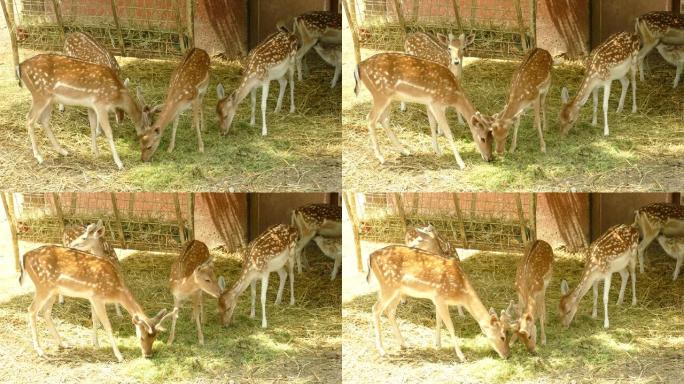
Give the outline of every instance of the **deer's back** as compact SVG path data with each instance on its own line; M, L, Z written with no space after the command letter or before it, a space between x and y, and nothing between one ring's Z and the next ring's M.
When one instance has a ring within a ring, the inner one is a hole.
M171 280L181 279L190 276L196 268L210 259L210 254L207 246L203 242L196 240L191 240L186 243L178 256L172 265L171 272Z
M282 31L271 35L253 49L249 54L246 61L244 72L252 76L255 76L260 79L264 79L269 69L280 64L289 59L293 58L298 48L298 39L293 35Z
M107 66L113 69L118 75L120 71L120 68L115 58L107 49L97 42L94 38L87 34L82 32L69 33L65 38L64 50L67 55L95 64Z
M410 54L425 59L433 61L445 66L449 66L450 58L446 46L444 46L437 41L431 36L423 32L418 32L408 35L404 43L405 51Z
M245 258L245 264L249 265L250 269L263 270L270 260L280 255L288 249L293 249L298 237L297 230L289 225L281 224L269 227L266 231L260 235L249 244Z
M553 256L553 251L551 247L547 242L540 240L536 240L527 247L524 256L518 264L516 272L516 290L524 297L542 291L546 280L550 278L552 270Z
M638 36L631 33L624 32L620 32L610 36L594 50L593 50L587 63L587 68L589 72L596 74L602 77L606 77L610 71L612 69L623 63L627 60L636 56L640 47L640 42Z
M169 87L168 93L166 97L166 105L184 100L191 100L197 97L200 90L199 87L206 84L209 80L210 58L206 51L198 48L193 48L183 58L172 74Z
M305 25L308 30L315 31L320 33L324 32L327 28L341 30L342 24L341 14L337 12L325 11L314 11L312 12L306 13L296 17L296 21Z

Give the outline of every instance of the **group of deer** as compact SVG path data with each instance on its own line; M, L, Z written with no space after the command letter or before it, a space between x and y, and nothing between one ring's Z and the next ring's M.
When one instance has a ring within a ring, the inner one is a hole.
M551 84L551 72L554 61L548 51L537 48L528 51L513 76L506 104L502 110L490 117L480 113L472 104L461 86L464 49L474 41L473 35L456 37L437 34L436 38L423 32L408 34L404 45L405 53L395 52L379 53L361 62L355 70L356 94L360 91L358 81L362 82L371 94L373 102L368 118L368 128L375 157L383 164L385 160L377 143L376 124L380 121L395 150L406 156L410 152L397 138L390 125L390 103L395 100L426 104L433 149L437 155L442 156L437 141L437 133L443 133L449 142L458 166L463 170L465 165L456 147L445 114L446 107L454 107L461 121L461 116L465 117L478 150L485 161L491 161L493 141L498 155L503 155L510 128L514 128L510 152L514 152L517 146L517 136L520 119L526 110L533 107L535 112L535 123L539 136L541 152L546 153L546 148L543 133L546 129L545 101ZM631 74L632 94L632 113L637 111L635 74L638 64L643 81L643 62L646 55L655 47L667 61L677 66L675 88L684 65L684 17L668 12L651 12L636 19L636 34L622 32L614 34L593 50L586 63L584 76L577 94L571 101L566 87L562 91L562 107L559 118L561 135L565 135L577 121L580 109L592 93L594 100L592 124L597 124L598 90L603 86L604 136L609 135L607 111L612 80L620 80L622 89L617 111L622 111L630 80L627 76Z
M146 105L140 87L137 88L137 100L133 98L128 87L128 79L122 81L120 68L114 56L91 36L80 31L66 35L63 54L40 54L24 61L17 68L17 78L32 94L32 104L27 117L27 128L34 156L39 163L43 163L43 157L38 147L34 127L39 122L55 151L64 156L69 154L58 142L49 126L53 104L87 107L91 130L91 148L94 154L98 153L96 138L100 131L104 132L117 168L122 169L123 165L117 153L109 120L109 112L115 112L117 122L121 122L126 113L134 124L141 148L141 159L145 162L150 160L158 147L167 125L174 121L168 152L173 151L180 114L192 106L193 126L196 130L199 152L204 153L202 135L205 125L202 104L209 84L210 58L204 50L197 48L189 49L172 74L164 103L153 107ZM260 85L262 89L262 135L267 135L266 112L270 81L276 80L281 84L275 112L280 111L289 75L290 91L290 113L295 112L293 75L296 63L301 67L302 58L312 47L327 62L336 67L332 85L336 83L341 68L341 54L333 44L337 41L341 44L341 18L337 12L312 12L294 18L293 33L283 26L250 51L244 63L244 72L237 89L227 97L223 85L216 86L219 100L216 108L221 134L227 135L240 102L250 93L252 101L251 125L255 124L256 91Z
M540 326L541 344L546 345L545 327L546 321L545 293L552 276L554 254L551 246L543 240L536 240L527 245L524 256L517 265L515 285L518 296L517 304L512 301L499 317L493 307L487 311L460 265L458 255L432 225L424 228L413 228L407 232L404 245L391 245L371 253L368 260L368 282L372 272L379 284L378 299L372 309L376 338L376 347L381 355L385 354L380 327L381 314L386 314L400 345L405 346L396 319L396 310L403 296L431 299L436 309L435 345L439 348L441 344L440 330L442 321L449 330L456 354L460 361L466 360L458 345L448 307L456 304L462 317L461 307L465 308L475 319L494 350L503 358L508 358L511 344L519 338L530 352L535 352L537 343L537 321ZM676 204L654 203L636 211L634 224L613 226L590 245L584 268L577 286L570 292L567 281L562 281L559 308L561 323L567 328L575 316L580 300L593 285L594 295L592 317L597 318L598 282L603 279L604 328L609 328L608 301L612 274L618 272L622 278L617 304L623 303L625 289L630 276L632 280L632 305L636 305L636 268L637 258L643 264L643 252L656 237L665 251L677 260L674 276L676 280L684 255L684 207Z
M230 324L240 294L251 284L252 290L251 318L255 317L256 280L261 278L262 327L266 328L266 295L270 272L277 272L280 278L276 304L280 303L288 273L290 277L290 305L294 304L294 264L298 259L297 254L313 238L325 254L336 260L332 278L336 275L341 259L341 213L339 208L318 204L312 204L293 211L293 226L281 224L272 226L251 242L244 253L242 271L230 290L225 290L225 277L215 278L212 256L206 244L196 240L187 242L171 266L169 284L174 301L173 311L161 310L156 316L149 318L126 285L121 265L114 249L105 239L105 226L101 220L85 227L73 227L65 229L62 246L48 245L29 251L22 256L19 283L23 284L25 273L34 282L35 296L28 309L29 322L34 348L39 355L44 355L38 339L36 320L38 314L42 313L50 331L61 348L65 346L52 320L52 307L58 297L65 296L88 299L91 304L93 344L98 347L97 330L101 323L109 337L116 358L122 362L123 357L118 348L105 307L106 303L114 303L120 317L122 306L131 316L144 358L152 356L152 346L159 332L163 331L162 323L168 318L172 319L168 344L172 344L175 338L176 321L183 302L190 298L193 302L192 318L196 325L197 335L200 344L205 344L201 325L204 321L203 308L203 292L217 299L222 325Z

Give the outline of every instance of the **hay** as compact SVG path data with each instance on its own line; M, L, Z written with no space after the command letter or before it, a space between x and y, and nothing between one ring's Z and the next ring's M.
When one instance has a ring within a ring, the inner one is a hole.
M121 364L116 363L104 331L99 330L100 348L90 346L90 309L85 301L67 297L65 305L55 305L53 313L62 337L75 348L58 352L43 320L38 321L40 337L47 355L44 359L38 358L33 351L26 323L26 310L32 298L32 290L0 304L0 337L4 342L0 352L5 364L0 364L0 382L73 382L85 380L106 383L218 382L225 383L231 380L242 383L271 381L296 383L313 382L341 382L341 348L340 279L330 282L328 277L333 263L317 252L317 248L311 246L307 250L312 267L295 277L295 305L273 305L279 279L273 273L269 285L267 311L269 328L262 330L260 304L257 298L257 319L249 319L249 289L240 297L232 325L225 328L219 325L215 299L204 297L204 312L206 320L204 326L205 346L198 345L194 323L190 321L191 301L185 302L177 323L176 339L172 347L165 344L168 336L165 332L154 345L155 357L142 360L133 327L127 313L120 319L109 308L110 319L125 361ZM122 259L123 273L127 284L148 315L156 314L162 308L170 309L173 301L168 288L168 275L174 255L138 252ZM229 285L235 281L241 268L238 255L212 251L215 257L215 271L225 277ZM289 296L289 283L285 287L284 298Z
M615 305L619 288L619 279L616 274L612 282L609 308L610 330L603 330L602 299L599 299L599 319L591 319L592 292L588 293L580 303L580 307L569 329L565 330L559 322L558 311L560 279L567 279L572 288L576 287L582 268L582 255L572 256L555 250L554 274L546 294L547 312L547 346L539 346L536 356L529 354L521 343L514 344L510 360L501 360L492 349L471 316L459 318L452 308L452 318L460 345L468 361L459 364L446 330L442 330L442 349L434 349L434 306L427 300L409 299L397 309L397 319L408 349L400 350L388 321L383 317L382 327L385 348L388 354L384 359L375 351L371 309L377 297L374 293L356 297L343 303L343 373L344 377L353 377L359 382L450 382L489 383L546 382L552 383L627 382L681 382L684 377L684 362L680 356L684 344L684 298L681 281L672 282L670 278L675 262L653 246L648 251L648 265L646 273L637 275L637 306L630 306L631 288L627 288L625 304L621 307ZM462 262L462 266L485 306L503 310L510 300L517 297L514 290L515 266L522 256L500 253L478 252Z
M509 191L664 191L681 189L684 177L684 122L680 113L684 87L670 88L675 68L662 64L657 56L648 56L651 69L646 81L637 83L637 114L631 114L631 89L627 96L625 112L615 114L620 86L614 81L609 113L610 137L602 136L602 112L599 108L599 127L591 126L591 102L584 106L577 124L563 139L557 130L561 87L568 86L571 96L576 93L584 71L579 63L560 64L554 68L551 87L547 100L546 156L540 152L537 133L533 126L533 112L529 111L522 119L516 153L499 156L491 163L484 163L476 149L468 129L458 125L454 111L448 112L451 129L467 168L459 171L445 137L438 140L444 155L437 157L432 150L428 121L424 106L410 104L406 113L400 113L397 103L391 107L391 124L400 139L411 151L411 156L401 156L393 150L384 132L377 135L386 161L383 166L378 163L371 150L367 127L367 116L370 106L370 95L364 87L358 97L353 94L353 77L345 76L343 86L343 135L345 143L343 185L357 190L418 191L479 191L486 190ZM467 58L464 70L463 88L476 108L489 115L500 111L505 104L511 77L519 62ZM344 52L347 64L353 62L353 52L349 48ZM363 50L362 58L368 57L377 51ZM343 73L351 73L353 69L348 64Z
M36 135L45 160L43 165L38 165L33 157L26 131L26 114L30 105L30 93L17 86L9 55L0 64L0 92L5 96L0 103L0 125L4 127L4 139L0 147L0 183L5 189L38 191L85 190L127 191L142 190L152 191L167 190L222 190L260 192L278 191L339 190L341 169L340 114L340 88L330 89L328 85L334 70L313 54L306 57L311 71L304 81L295 83L295 113L288 114L289 90L285 95L283 112L273 113L277 96L277 84L273 82L269 97L267 119L269 130L267 138L261 136L259 107L256 127L249 126L250 103L248 97L240 106L229 133L225 138L219 135L216 114L216 85L221 81L228 93L238 85L242 67L236 62L213 60L210 84L204 101L205 129L203 133L205 154L197 153L196 133L191 128L191 111L181 116L175 150L170 155L166 150L170 137L169 128L150 164L141 163L139 146L132 123L126 118L123 125L113 128L117 149L126 169L116 171L106 139L98 137L99 156L91 155L88 121L84 108L67 107L65 113L53 112L51 126L58 140L70 153L65 158L54 152L41 129L36 126ZM124 58L120 60L124 76L129 77L133 87L141 85L147 102L154 105L163 101L170 74L178 62Z

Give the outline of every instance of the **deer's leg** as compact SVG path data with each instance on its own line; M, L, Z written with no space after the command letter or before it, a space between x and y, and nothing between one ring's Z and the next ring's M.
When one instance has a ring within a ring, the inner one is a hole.
M170 153L175 149L175 145L176 135L178 124L179 124L180 114L178 114L174 120L173 123L172 128L171 139L169 145L166 152Z
M33 153L35 158L39 164L42 164L43 160L42 154L39 151L35 136L35 124L42 115L45 109L50 106L49 101L39 101L33 100L32 103L31 108L27 116L27 129L31 143Z
M198 340L200 345L204 345L204 339L202 330L201 317L201 308L202 292L200 289L193 297L193 316L196 325L197 331Z
M266 309L266 305L267 293L269 277L269 273L265 273L261 281L261 294L262 316L262 328L267 328Z
M381 114L380 121L395 150L400 153L407 156L410 154L409 150L401 143L391 128L390 123L389 115L390 109L388 105Z
M255 318L255 314L256 296L256 278L252 280L250 284L251 288L251 303L250 318Z
M174 310L176 310L176 314L172 316L171 321L172 321L169 336L167 343L170 345L174 342L175 338L175 332L177 319L181 304L181 300L180 300L174 296Z
M267 134L266 115L267 104L270 85L270 82L266 81L262 86L261 113L262 111L262 136L266 136Z
M465 123L461 114L457 111L456 110L457 120L458 124L461 125L465 125Z
M637 88L636 79L636 69L633 65L630 69L631 80L632 88L632 98L633 104L632 109L632 113L636 113L637 111L636 96L636 86Z
M401 101L400 106L400 110L401 112L405 112L406 110L406 103L403 101Z
M204 153L204 146L202 138L202 126L203 122L202 109L202 99L195 99L192 106L193 112L193 124L196 130L198 146L198 150L200 153Z
M397 340L399 344L402 349L406 347L405 342L400 332L399 327L396 321L396 310L400 299L399 295L395 295L387 305L387 313L388 319L393 328L394 333Z
M442 153L439 147L437 139L437 125L436 120L434 116L428 106L427 111L427 113L430 127L432 142L433 149L437 155L441 157Z
M279 287L278 289L276 298L275 303L277 306L282 300L282 295L287 278L287 273L284 267L276 271L279 277Z
M597 318L597 314L598 294L598 280L593 281L593 301L592 314L592 318Z
M435 328L435 346L437 349L441 348L441 329L442 321L436 309L435 311L435 319L436 323Z
M546 153L546 147L543 135L545 123L545 114L542 120L542 114L544 114L544 105L541 93L535 102L535 124L537 128L539 137L540 145L540 150L542 153ZM544 123L541 123L543 119Z
M388 99L380 100L374 98L374 102L368 117L369 121L368 128L372 146L376 157L382 165L384 162L384 158L380 151L379 146L377 140L376 129L376 125L378 120L381 116L382 112L389 106L390 102Z
M255 125L256 102L257 94L257 88L255 87L250 91L251 105L251 113L250 124L251 126Z
M547 91L540 94L540 101L542 117L542 129L544 132L548 129L547 128L546 107L546 99L548 91L547 89Z
M542 345L546 345L546 335L545 330L546 314L545 293L545 289L542 295L542 296L539 301L540 306L539 311L540 311L539 315L540 323L541 339L541 343Z
M632 258L629 263L630 275L632 283L632 306L636 305L637 304L636 291L636 259Z
M111 346L118 361L121 362L123 361L123 357L120 352L117 346L116 339L112 331L111 325L107 316L106 309L104 303L92 300L91 299L91 304L97 316L102 324L110 339ZM107 132L106 127L105 130L105 135Z
M619 272L621 279L621 284L618 299L616 305L621 305L624 299L624 294L629 276L627 269L624 269L620 271Z
M52 309L54 304L57 299L57 295L52 295L45 304L43 311L43 316L45 319L49 330L52 335L55 339L60 348L67 348L67 344L64 344L56 328L52 319Z
M103 109L96 110L98 120L100 124L109 143L113 158L119 170L123 169L123 164L120 159L117 152L113 137L112 131L108 120L107 111Z
M290 292L291 296L290 305L294 305L295 303L294 290L294 260L290 257L287 263L288 265L288 270L290 278Z
M294 69L292 66L288 69L288 73L290 88L290 98L291 104L289 113L294 113L295 111L295 105L294 101L295 97L295 90L294 73Z
M331 273L331 281L334 281L338 272L338 270L341 264L341 255L337 255L335 258L333 269Z
M437 121L439 129L444 133L448 140L455 158L458 165L461 170L465 168L465 164L460 156L450 129L446 120L444 107L438 107L433 105L429 105L430 110Z
M626 76L624 77L619 79L619 81L621 85L621 93L618 106L616 113L620 113L623 109L626 96L629 86L629 81L627 77Z
M608 82L604 87L603 103L604 125L604 136L608 136L609 134L608 119L608 112L609 102L611 87L611 82Z
M274 110L274 113L278 113L280 110L282 105L282 101L287 87L287 81L285 77L282 77L277 80L279 84L279 93L276 106Z
M59 143L55 137L49 125L50 123L52 108L51 106L47 107L42 113L40 118L42 127L46 134L54 150L60 154L64 156L68 156L68 151L65 150Z
M458 314L460 317L464 317L463 307L459 305L455 306L457 307Z
M49 293L45 291L41 290L36 290L33 300L31 304L28 308L28 317L29 327L31 331L32 336L32 340L34 349L39 356L44 356L44 352L40 346L36 326L36 319L37 315L47 302L51 298Z
M609 274L605 277L604 282L603 300L604 306L604 328L608 329L609 327L608 310L608 306L609 294L611 282L612 274Z
M338 80L341 73L341 64L339 64L335 66L335 70L333 78L331 84L331 88L334 88L337 83Z
M522 113L520 115L516 117L516 120L514 124L514 128L511 146L509 150L510 153L514 153L517 147L517 139L520 122L521 121ZM536 102L535 104L535 111L536 109Z
M680 80L681 74L684 69L684 63L679 63L677 66L676 71L676 75L673 84L673 88L675 88L677 87Z
M115 307L116 315L119 317L123 317L123 315L121 311L121 307L119 303L115 303Z
M394 296L400 296L398 291L392 294L392 296L385 296L382 291L379 290L378 299L372 308L372 312L374 319L374 325L376 336L376 348L381 356L385 356L385 351L382 344L382 336L380 328L381 316L384 311L391 300L394 299Z
M461 362L465 362L465 357L459 347L458 342L456 338L454 328L449 313L448 306L444 303L440 301L435 301L438 316L439 316L444 323L450 334L454 347L456 354Z
M93 334L92 339L93 345L97 348L99 347L99 343L97 335L97 329L99 325L98 319L94 309L91 305L91 312L92 326Z
M64 302L64 298L60 293L59 298L59 304L63 304Z
M97 141L96 143L98 124L97 119L95 111L89 108L88 111L88 115L89 123L91 131L91 150L96 156L100 154L97 146Z
M642 231L643 233L643 237L637 248L637 254L639 262L640 269L640 273L644 273L645 253L646 250L653 240L658 236L659 230L654 231L654 233L646 233L646 231Z

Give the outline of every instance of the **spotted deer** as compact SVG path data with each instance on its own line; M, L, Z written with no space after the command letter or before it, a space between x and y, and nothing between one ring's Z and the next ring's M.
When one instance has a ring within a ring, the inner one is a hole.
M568 90L564 87L561 94L562 106L560 114L560 132L564 135L573 127L578 118L580 108L587 102L589 95L593 93L593 110L592 125L597 125L598 96L599 86L604 88L603 106L604 118L604 135L609 136L608 117L608 112L611 84L616 79L620 81L622 89L617 111L619 114L622 110L630 81L627 77L629 72L631 78L632 92L632 113L637 112L636 97L636 85L635 76L637 55L640 45L638 36L624 32L620 32L612 35L596 48L592 52L586 64L585 75L580 85L578 92L572 100L570 100Z
M196 326L199 343L204 346L204 339L202 330L203 310L202 293L204 292L217 299L221 293L213 268L212 257L206 245L202 241L192 240L185 244L178 257L172 265L169 280L170 289L174 299L174 310L175 314L172 319L171 331L169 335L168 344L172 344L175 338L175 331L176 321L183 301L189 298L193 299L193 311L192 316Z
M294 17L293 28L293 32L297 37L299 41L299 47L296 54L296 60L297 76L299 81L303 80L302 72L303 58L317 43L342 44L342 22L341 13L326 11L314 11Z
M509 343L512 343L519 337L530 352L535 352L537 343L537 330L536 323L539 319L541 339L541 344L546 345L546 336L545 332L546 314L545 293L551 279L554 256L551 246L543 240L536 240L527 246L523 257L517 265L515 285L518 296L518 302L517 307L520 313L519 319L509 322L513 335ZM511 305L502 317L512 318Z
M330 280L333 281L337 275L338 270L341 264L342 254L342 237L325 237L318 235L312 239L323 253L325 255L331 259L334 260L334 264Z
M86 107L94 111L97 119L109 143L114 161L119 169L123 169L123 165L117 153L108 116L109 112L119 109L124 111L132 120L138 134L146 130L149 125L149 111L143 108L131 95L128 89L111 68L91 63L70 57L51 54L40 54L24 61L18 66L17 71L22 84L31 92L32 103L27 120L27 126L34 156L40 165L43 161L43 157L38 148L33 125L40 122L55 151L64 156L69 154L55 138L49 125L53 103Z
M369 116L368 128L375 156L382 165L385 160L378 146L375 127L378 121L381 123L396 151L404 155L409 155L409 151L397 138L389 123L389 106L393 100L421 103L427 106L434 151L440 156L441 152L437 144L436 125L444 132L450 144L453 154L460 169L464 169L465 165L457 149L445 115L445 109L450 106L465 117L469 125L472 136L483 159L488 162L492 160L492 134L489 128L490 119L477 112L465 94L454 74L446 67L435 62L404 53L379 53L361 62L355 72L355 94L359 94L360 88L358 82L362 82L372 95L373 103Z
M298 235L297 245L294 252L294 256L297 264L298 273L302 273L302 264L307 260L303 260L303 250L308 243L317 235L325 237L337 238L342 236L342 214L341 207L315 203L303 206L293 210L291 217L291 226L297 229Z
M456 354L461 362L465 362L465 358L458 345L448 307L452 305L461 305L474 317L492 347L504 359L510 356L503 325L492 307L488 313L457 260L444 258L419 249L396 245L391 245L375 251L369 255L367 280L369 283L371 271L379 283L378 299L373 308L373 312L376 340L376 347L380 355L385 355L380 328L381 313L386 313L401 346L405 347L405 343L395 319L396 309L402 295L430 299L435 304L439 320L436 324L435 343L439 348L441 324L443 321L449 331Z
M673 281L676 281L680 272L681 267L684 261L684 235L675 235L671 236L659 235L657 238L658 242L666 253L670 256L676 260L676 265L673 274Z
M279 276L279 286L275 302L277 306L281 301L285 283L289 272L290 280L290 305L294 305L295 301L294 294L294 256L293 252L297 241L297 232L295 228L282 224L270 227L248 245L244 255L242 270L240 276L233 285L231 289L222 293L218 300L218 308L221 321L224 326L231 323L238 298L247 287L251 285L251 306L250 317L255 318L256 280L261 278L262 328L267 328L266 307L266 298L270 272L277 272ZM225 279L221 276L219 280L220 289L225 290Z
M457 39L453 34L445 35L438 32L435 36L422 32L415 32L408 35L404 42L404 48L405 52L425 59L434 61L449 68L459 81L462 81L463 60L465 49L474 42L475 35L469 35L461 34ZM460 114L457 114L459 125L464 123ZM405 110L405 103L401 102L401 111Z
M163 106L157 106L154 110L160 109L161 111L157 119L147 131L143 132L140 139L142 158L143 163L149 161L158 147L166 126L173 120L171 139L167 150L170 154L175 147L176 132L181 114L186 110L192 107L193 113L193 121L192 125L195 129L197 134L198 150L201 154L205 151L202 139L202 131L204 127L204 117L202 104L209 82L210 58L206 51L198 48L192 48L185 55L172 74L167 93Z
M665 61L672 65L676 67L676 72L675 77L673 83L673 88L676 88L680 80L681 74L684 69L684 46L678 45L659 44L656 48Z
M635 21L635 33L638 34L641 44L637 59L640 75L640 80L644 81L644 59L651 51L661 43L675 45L680 45L684 44L684 17L668 11L654 11L637 17Z
M27 273L35 287L35 294L32 302L28 309L29 323L34 349L39 356L45 356L39 342L36 326L37 313L42 312L47 324L48 328L60 347L65 346L52 320L52 307L59 294L67 296L88 299L92 306L94 315L99 319L108 335L114 354L120 363L124 359L118 348L105 307L106 303L120 303L131 316L141 348L142 356L146 358L151 357L153 344L159 332L163 331L162 322L175 313L162 309L154 318L148 318L126 285L121 273L114 263L105 258L71 248L50 245L40 247L26 253L21 257L19 282L21 286Z
M221 132L225 136L230 128L238 107L247 95L251 93L251 116L250 125L255 125L257 87L262 86L261 110L262 114L262 135L267 136L266 113L270 82L276 79L279 83L279 94L275 110L276 113L280 111L288 81L285 76L288 75L290 86L290 113L295 112L294 97L294 83L293 76L295 56L297 52L297 38L286 30L282 30L269 36L252 50L247 57L243 76L236 90L227 97L222 83L217 86L218 103L217 110Z
M546 128L546 99L551 83L551 72L553 60L549 52L539 48L535 48L527 52L513 76L506 105L503 110L493 116L492 129L497 154L502 155L505 149L505 145L511 126L515 120L513 135L510 151L512 153L516 151L518 130L521 118L527 109L533 106L535 114L535 124L539 136L541 153L546 153L546 147L543 136L543 132Z
M653 203L635 210L635 225L638 226L641 236L641 240L638 247L638 254L640 273L644 273L644 262L645 252L649 245L656 239L659 234L663 234L668 236L677 235L684 235L684 206L670 203Z
M329 44L318 42L313 48L320 57L327 63L335 68L334 76L331 82L331 88L334 88L338 80L341 73L342 63L342 44Z
M597 318L598 287L599 280L604 279L603 301L604 307L604 328L609 328L608 307L609 293L612 274L618 272L621 277L621 285L617 305L622 304L628 279L631 274L632 284L632 305L636 305L636 254L639 237L639 232L635 226L621 224L610 227L605 233L590 245L589 252L585 260L585 265L577 287L570 292L567 280L562 280L561 287L561 297L559 305L559 312L562 324L568 328L574 317L580 301L592 285L594 294L592 317Z

